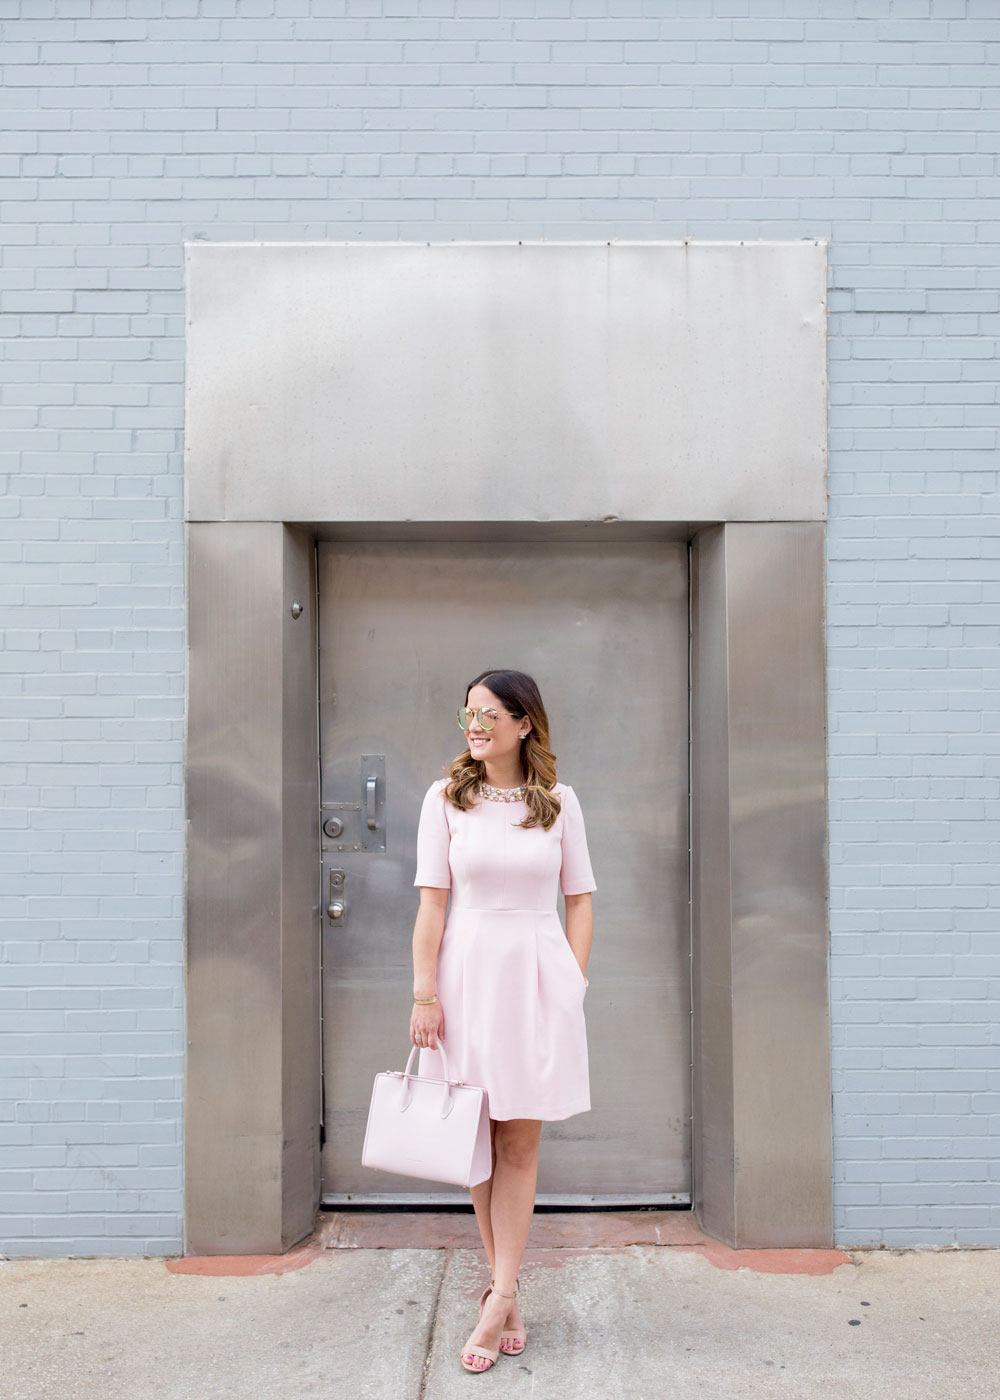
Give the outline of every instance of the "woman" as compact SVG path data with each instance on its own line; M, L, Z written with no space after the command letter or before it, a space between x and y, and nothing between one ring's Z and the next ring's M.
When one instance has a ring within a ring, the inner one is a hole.
M412 1043L421 1048L420 1073L443 1078L438 1042L444 1042L451 1076L487 1088L494 1168L490 1179L470 1190L492 1278L481 1298L479 1319L461 1355L466 1371L489 1370L501 1350L514 1356L524 1350L526 1336L520 1314L517 1278L533 1215L541 1124L590 1110L589 1073L583 1004L593 927L591 893L595 888L580 804L572 788L556 781L555 756L550 752L547 716L535 680L521 671L485 671L469 684L459 718L469 745L451 764L448 777L434 781L424 796L418 829L416 885L421 892L413 936L414 1000L410 1029ZM565 896L566 932L558 919L558 887Z

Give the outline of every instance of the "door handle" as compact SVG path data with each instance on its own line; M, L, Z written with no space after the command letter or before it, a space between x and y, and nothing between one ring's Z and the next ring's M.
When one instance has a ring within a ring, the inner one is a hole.
M360 792L361 800L360 850L371 853L386 851L387 812L386 805L387 789L386 758L384 754L362 754L360 771L361 787Z

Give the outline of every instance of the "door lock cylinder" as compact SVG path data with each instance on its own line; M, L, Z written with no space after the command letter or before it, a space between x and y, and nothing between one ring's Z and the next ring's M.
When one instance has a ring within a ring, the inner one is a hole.
M343 925L346 920L347 909L345 895L346 872L339 868L332 868L329 873L329 899L327 907L327 916L333 922Z

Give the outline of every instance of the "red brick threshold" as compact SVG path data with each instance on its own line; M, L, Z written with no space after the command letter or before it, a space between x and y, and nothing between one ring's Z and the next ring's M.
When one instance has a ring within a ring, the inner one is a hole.
M313 1243L315 1237L279 1255L191 1256L164 1261L168 1270L176 1274L196 1275L218 1277L234 1277L281 1274L301 1268L324 1255L326 1249Z
M717 1269L747 1269L763 1273L823 1275L852 1260L837 1249L733 1249L702 1232L692 1211L665 1211L536 1212L532 1225L526 1261L541 1266L562 1264L569 1255L598 1249L613 1252L634 1245L658 1245L698 1253ZM475 1219L471 1212L376 1211L323 1212L319 1216L314 1234L282 1255L193 1256L165 1262L173 1273L219 1276L243 1276L282 1273L305 1266L331 1249L477 1249L481 1247Z

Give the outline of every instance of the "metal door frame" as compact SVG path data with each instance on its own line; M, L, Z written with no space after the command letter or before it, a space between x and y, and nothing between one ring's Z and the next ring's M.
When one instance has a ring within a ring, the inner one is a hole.
M692 531L691 789L693 1086L693 1205L703 1228L737 1246L824 1245L831 1236L832 1190L830 1131L822 523L716 524ZM272 522L187 525L190 634L187 775L188 825L187 941L187 1253L279 1252L311 1232L319 1199L320 1018L315 600L315 540L320 532ZM773 625L775 598L781 598L781 628ZM760 633L771 638L766 656L757 645Z
M380 538L683 538L692 541L691 761L694 1209L704 1229L736 1247L827 1246L832 1237L825 654L825 242L668 244L187 244L186 587L188 609L186 951L186 1253L281 1252L313 1229L319 1188L318 771L316 742L315 539L373 532ZM495 469L497 412L520 433L515 519L495 519L516 497L483 498L474 473L412 472L413 460L479 461ZM533 304L531 339L509 312L511 284ZM412 440L414 451L379 457L365 436L371 424L391 443ZM464 357L454 326L467 329L477 353ZM378 355L384 343L397 355L389 378ZM651 413L633 412L637 385ZM424 374L434 390L414 399Z

